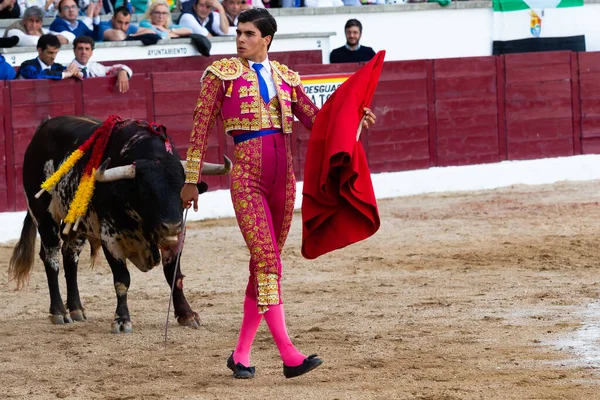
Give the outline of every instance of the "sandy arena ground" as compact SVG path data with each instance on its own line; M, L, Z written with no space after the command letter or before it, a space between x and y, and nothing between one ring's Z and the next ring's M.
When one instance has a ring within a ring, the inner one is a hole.
M468 399L600 399L600 364L600 181L536 186L520 186L484 192L425 195L379 201L382 224L380 231L368 240L309 262L299 252L301 232L300 217L297 213L284 254L284 290L289 330L296 345L307 354L318 353L326 363L306 376L285 380L277 350L264 323L257 334L252 360L257 370L256 378L247 381L235 380L224 364L235 344L242 314L241 303L247 275L247 251L233 218L190 223L182 265L189 302L203 321L199 329L181 328L171 316L166 351L163 340L169 289L160 267L146 274L133 269L129 304L135 331L127 336L108 333L116 303L110 270L103 258L92 271L86 249L80 265L80 290L89 321L53 327L47 317L49 298L42 263L37 259L28 289L18 293L13 282L0 287L0 397L24 399L422 399L441 400ZM5 283L13 242L1 245L0 282Z

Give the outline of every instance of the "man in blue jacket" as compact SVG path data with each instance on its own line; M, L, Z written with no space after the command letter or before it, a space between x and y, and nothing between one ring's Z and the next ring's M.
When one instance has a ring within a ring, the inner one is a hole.
M21 64L18 75L25 79L52 79L59 80L72 77L83 78L82 72L75 66L71 64L68 68L62 65L54 62L61 45L59 40L54 34L44 34L39 39L37 45L38 57L34 59L25 61Z
M75 37L84 36L94 37L94 30L97 30L100 21L99 14L100 10L102 7L102 2L91 3L87 10L87 15L78 20L78 8L77 3L73 0L61 0L58 5L59 15L51 24L49 30L53 32L71 32Z
M15 78L16 74L16 73L13 67L5 60L4 56L0 55L0 80L11 80Z

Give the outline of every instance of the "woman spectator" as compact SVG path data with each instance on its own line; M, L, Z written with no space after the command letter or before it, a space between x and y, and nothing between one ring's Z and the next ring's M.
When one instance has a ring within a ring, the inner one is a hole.
M154 0L148 7L144 15L144 19L139 23L139 27L151 29L163 39L176 38L192 34L192 30L172 23L168 2L164 0Z

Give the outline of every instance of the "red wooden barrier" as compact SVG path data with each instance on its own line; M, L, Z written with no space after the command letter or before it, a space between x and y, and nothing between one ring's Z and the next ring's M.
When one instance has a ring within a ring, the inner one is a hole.
M78 115L82 114L81 89L81 83L74 80L53 81L47 80L35 80L31 81L10 81L11 113L13 152L13 165L7 176L12 177L14 184L14 190L8 193L8 205L10 210L22 210L26 208L26 204L22 186L22 166L24 153L37 127L45 116L55 116L68 114L73 115Z
M153 120L154 116L152 103L153 97L151 77L144 74L134 74L129 82L129 90L125 93L120 93L116 84L116 78L96 79L88 79L82 82L82 114L93 116L101 120L105 119L112 114L118 114L125 118L132 118L146 120Z
M578 53L579 71L579 80L581 123L582 153L586 154L595 153L600 153L600 53Z
M506 81L505 104L506 110L508 159L529 159L573 155L573 124L571 82L571 58L569 52L549 52L547 53L505 55Z
M153 90L155 121L168 127L168 133L172 138L178 149L180 156L185 159L193 122L193 114L198 98L202 71L191 71L174 74L170 73L153 73ZM222 133L222 124L217 121L209 138L206 161L218 163L222 162L224 153L232 158L232 152L227 145L226 139ZM228 176L224 177L203 177L211 190L228 187Z
M495 59L491 57L477 57L479 58L434 60L435 100L437 165L444 166L496 162L500 160L499 148L497 92Z
M385 63L371 107L377 116L377 124L371 129L361 135L366 144L365 149L368 156L371 172L378 172L408 170L413 169L426 168L430 167L429 140L429 118L428 67L429 61L421 61L393 62Z
M385 63L372 106L378 117L378 124L360 135L373 173L442 166L492 162L508 159L527 159L587 153L600 153L600 53L551 52L462 59L422 60ZM21 176L23 155L31 137L43 117L66 114L91 115L101 119L114 113L129 117L156 121L166 126L183 158L192 127L192 115L200 88L201 68L185 71L156 72L156 64L150 63L155 72L146 74L135 65L129 93L118 93L114 78L97 78L84 81L7 81L0 97L4 110L0 127L0 160L2 167L0 175L0 211L24 210L25 204L22 193ZM218 121L209 140L207 162L221 162L224 154L232 158L232 140L223 134L222 124ZM291 139L295 171L298 179L302 179L309 132L296 121ZM354 72L361 64L316 65L319 61L308 52L305 64L294 67L303 75ZM228 177L206 179L211 190L228 187ZM291 64L303 62L297 55L288 55L278 60ZM208 58L196 57L182 62L206 63Z

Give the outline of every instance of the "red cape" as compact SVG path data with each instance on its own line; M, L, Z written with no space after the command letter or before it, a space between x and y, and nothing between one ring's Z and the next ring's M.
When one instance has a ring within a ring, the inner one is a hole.
M344 82L326 102L318 113L314 123L308 143L304 173L302 208L302 255L308 259L314 259L321 255L367 238L372 235L379 229L380 223L379 215L367 161L361 142L357 140L357 132L364 114L363 108L369 107L379 79L386 51L379 51L375 57Z

